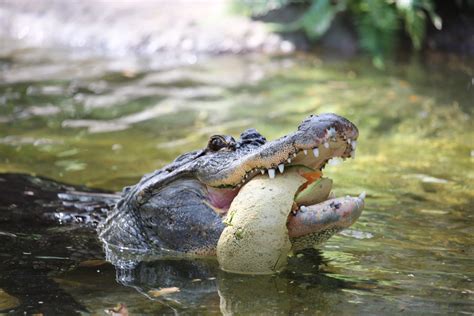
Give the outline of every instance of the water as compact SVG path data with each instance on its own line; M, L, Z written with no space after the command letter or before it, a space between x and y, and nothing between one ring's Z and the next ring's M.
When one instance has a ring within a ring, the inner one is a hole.
M114 267L105 262L92 230L64 225L41 226L2 219L0 233L0 255L4 261L0 279L0 311L18 306L17 311L60 313L79 311L95 314L123 302L132 314L172 313L299 314L451 314L474 315L474 185L474 125L474 72L471 61L432 58L422 61L406 61L390 65L385 72L375 71L367 60L333 61L304 56L270 58L258 55L194 59L179 66L164 68L156 58L126 59L89 57L65 51L15 48L10 44L3 47L0 61L0 172L26 173L46 177L60 182L115 191L134 183L144 174L162 166L180 154L204 146L211 134L225 133L237 136L244 128L255 127L270 140L294 130L302 119L312 113L334 112L350 118L361 129L356 159L325 168L325 173L335 180L336 195L367 193L366 209L356 224L349 230L332 238L317 251L310 251L293 258L286 273L276 276L251 277L226 274L218 269L215 260L166 260ZM11 206L28 198L13 189L7 197L20 201L14 203L2 195L1 209L4 215L15 209L42 211L42 202L52 200L57 187L41 182L38 187L48 187L52 193L23 205ZM169 295L160 295L159 288L171 288Z

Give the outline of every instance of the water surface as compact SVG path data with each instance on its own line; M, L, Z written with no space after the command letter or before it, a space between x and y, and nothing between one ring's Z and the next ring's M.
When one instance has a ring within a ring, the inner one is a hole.
M65 51L16 48L3 48L0 59L0 172L25 173L49 178L61 182L114 191L134 183L144 174L161 167L182 153L205 146L210 135L224 133L237 137L245 128L254 127L270 140L294 130L303 118L313 113L334 112L349 118L361 129L356 159L325 168L325 174L334 179L336 195L367 193L366 210L352 228L334 237L320 248L320 252L308 251L293 258L288 271L280 276L257 277L237 276L219 271L214 260L167 260L143 263L133 269L114 267L100 260L103 256L91 230L71 229L66 226L23 230L22 226L1 224L0 256L8 262L17 262L21 269L4 271L0 288L0 310L17 305L26 292L19 289L27 282L36 283L56 305L69 305L73 310L96 314L119 303L126 304L131 313L192 313L367 314L451 314L472 315L474 311L474 251L473 247L474 203L474 125L474 70L469 61L445 60L406 61L390 65L385 72L374 70L367 60L328 61L308 56L280 57L242 56L193 59L178 67L162 68L154 58L113 59L84 56ZM178 287L181 291L162 296L152 295L156 289ZM48 302L35 302L30 310L38 311ZM12 208L3 200L2 213ZM71 246L77 243L86 249L79 251Z

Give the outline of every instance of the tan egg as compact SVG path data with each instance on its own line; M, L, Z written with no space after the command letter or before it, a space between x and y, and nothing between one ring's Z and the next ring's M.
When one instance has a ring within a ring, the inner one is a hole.
M242 188L230 207L226 222L227 226L221 235L217 247L217 256L221 269L230 272L248 274L270 274L283 270L287 263L287 256L291 249L291 245L286 224L297 190L307 180L298 174L298 168L292 168L282 174L278 174L274 179L270 179L266 176L258 176L254 178Z

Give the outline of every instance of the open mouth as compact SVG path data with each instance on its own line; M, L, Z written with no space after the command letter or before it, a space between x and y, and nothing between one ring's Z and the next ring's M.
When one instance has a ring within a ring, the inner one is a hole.
M332 192L332 180L324 177L322 170L331 159L339 159L354 158L357 144L357 140L346 137L341 133L337 133L334 128L329 128L323 137L315 142L315 146L295 147L287 150L287 156L276 155L278 163L273 162L267 167L254 168L245 172L239 183L232 188L226 189L221 189L208 186L208 198L211 205L217 212L225 216L233 200L239 193L240 188L245 185L258 175L267 175L271 180L290 170L297 168L300 176L304 177L307 181L303 184L295 195L292 208L288 212L288 220L287 225L290 237L295 244L302 241L308 242L308 238L317 243L322 242L333 234L351 225L359 216L363 208L365 192L358 197L346 197L336 198Z

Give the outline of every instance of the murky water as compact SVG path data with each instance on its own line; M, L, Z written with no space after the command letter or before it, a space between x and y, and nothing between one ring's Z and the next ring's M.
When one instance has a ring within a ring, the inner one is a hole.
M57 226L40 227L2 219L0 234L0 255L6 263L0 273L0 311L18 306L17 311L82 312L97 314L122 302L132 314L172 313L309 314L474 314L474 125L474 72L472 64L448 61L405 62L390 66L386 72L375 71L366 60L323 61L314 57L270 58L262 56L215 57L202 60L190 59L183 66L157 69L155 65L164 63L152 59L100 59L63 52L26 49L3 50L0 60L0 172L26 173L50 178L60 182L118 191L124 186L135 183L142 175L164 165L179 154L204 146L210 134L227 133L236 136L245 128L255 127L270 140L295 129L303 118L312 113L334 112L350 118L361 129L356 159L324 170L334 181L337 195L368 193L366 209L353 228L333 238L317 252L310 251L293 258L287 272L277 276L253 277L230 275L218 270L215 260L167 260L117 268L103 262L100 248L91 230ZM0 204L2 214L14 211L16 206L4 196ZM169 288L170 294L162 295L159 288Z

